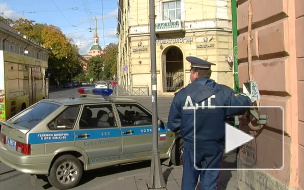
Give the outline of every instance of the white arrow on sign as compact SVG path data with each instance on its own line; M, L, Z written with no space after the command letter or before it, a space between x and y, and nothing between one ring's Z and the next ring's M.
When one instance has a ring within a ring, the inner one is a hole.
M225 130L226 131L225 138L225 153L227 153L244 144L254 139L255 138L247 134L240 130L239 130L232 126L226 123Z

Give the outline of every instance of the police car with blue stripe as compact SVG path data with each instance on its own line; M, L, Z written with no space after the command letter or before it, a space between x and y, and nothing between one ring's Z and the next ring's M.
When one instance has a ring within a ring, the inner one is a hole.
M0 161L13 168L22 172L37 175L47 175L50 183L54 186L60 189L67 189L76 186L80 180L84 170L89 170L107 166L151 159L152 141L152 116L151 112L135 101L130 99L120 98L110 98L111 89L87 89L81 88L77 90L82 94L79 98L53 99L45 99L35 104L6 121L0 122ZM176 135L172 132L160 120L158 128L160 156L161 159L168 158L172 155L176 155L175 141ZM179 156L172 158L172 162L175 163ZM98 94L103 96L96 96Z

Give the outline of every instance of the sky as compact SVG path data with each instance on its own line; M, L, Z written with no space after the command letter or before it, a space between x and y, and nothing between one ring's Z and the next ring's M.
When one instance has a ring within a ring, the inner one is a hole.
M118 5L117 0L0 0L0 14L1 16L15 20L19 18L25 18L29 20L33 20L37 23L41 23L49 25L53 25L59 27L63 33L69 38L73 39L73 42L78 46L80 55L87 55L93 43L93 39L95 27L95 17L97 20L97 31L99 39L99 45L103 48L110 43L118 43L118 39L116 35L117 31L117 15Z

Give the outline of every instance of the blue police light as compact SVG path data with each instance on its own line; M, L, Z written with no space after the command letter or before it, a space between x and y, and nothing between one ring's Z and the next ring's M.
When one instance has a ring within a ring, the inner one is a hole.
M105 98L109 96L113 93L113 90L111 89L107 89L91 88L79 88L78 91L80 94L89 94L100 95L104 97Z
M110 96L113 92L113 90L111 89L102 89L94 88L93 90L92 88L92 93L95 95Z

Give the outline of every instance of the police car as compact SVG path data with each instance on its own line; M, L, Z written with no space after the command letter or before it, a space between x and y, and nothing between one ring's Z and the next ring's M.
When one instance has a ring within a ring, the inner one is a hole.
M51 99L44 99L23 111L6 121L0 122L1 133L0 134L0 161L13 168L19 171L35 175L47 175L50 183L55 187L61 189L67 189L76 186L80 180L84 170L89 170L117 164L126 163L151 159L152 141L152 116L151 112L135 101L130 99L120 98L111 98L107 96L112 93L112 89L87 89L81 88L77 90L82 94L79 98ZM177 135L170 131L160 120L158 128L160 156L161 159L172 157L170 162L177 163L180 159L180 155L176 152L181 148L176 145ZM86 92L102 95L102 96L90 95Z

